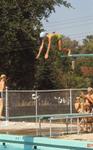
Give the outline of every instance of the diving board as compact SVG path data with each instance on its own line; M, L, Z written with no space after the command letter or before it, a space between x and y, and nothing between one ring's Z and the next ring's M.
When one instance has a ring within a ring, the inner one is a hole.
M75 58L80 57L93 57L93 54L70 54L72 55L67 56L69 55L61 55L62 58L69 57L67 58L71 57Z

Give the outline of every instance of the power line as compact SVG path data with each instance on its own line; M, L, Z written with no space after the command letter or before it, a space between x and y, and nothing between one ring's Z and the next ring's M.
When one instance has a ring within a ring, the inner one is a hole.
M88 35L83 35L71 36L67 35L65 36L71 38L69 39L78 40L82 40L86 39L86 36Z
M72 28L74 25L74 27L78 27L82 25L89 25L87 24L92 25L93 24L93 20L87 20L86 24L85 22L79 22L81 23L77 22L74 22L74 24L70 24L62 25L64 24L55 25L51 27L47 26L45 26L46 28L51 29L52 28L53 29L58 28L58 30L61 25L61 28L65 29L66 28Z
M93 31L90 32L85 32L72 34L68 34L68 36L75 37L79 35L80 37L80 35L83 36L87 35L85 36L90 35L91 35L91 32L93 32Z
M82 17L70 19L56 21L52 22L54 21L50 22L50 26L52 26L52 24L55 25L53 24L58 24L62 21L64 24L76 22L77 21L81 21L79 20L84 21L85 21L93 19L93 16L84 16L86 17ZM88 19L89 18L91 19ZM47 25L47 22L46 23Z

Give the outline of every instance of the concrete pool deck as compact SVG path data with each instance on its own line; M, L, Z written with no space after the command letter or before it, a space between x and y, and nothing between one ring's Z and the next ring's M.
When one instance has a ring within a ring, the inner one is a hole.
M39 129L39 123L29 122L14 122L8 121L10 122L1 121L0 124L0 133L6 133L19 134L23 134L21 135L25 134L29 135L34 132L36 132L36 129ZM93 141L93 133L81 133L77 134L65 134L67 135L63 134L62 136L56 136L56 138L68 139L73 140L82 140ZM42 123L42 129L47 130L48 134L49 132L50 124L48 123ZM64 124L52 123L51 126L53 128L57 127L58 129L61 125L61 127L66 127L66 125ZM74 124L73 126L75 126Z

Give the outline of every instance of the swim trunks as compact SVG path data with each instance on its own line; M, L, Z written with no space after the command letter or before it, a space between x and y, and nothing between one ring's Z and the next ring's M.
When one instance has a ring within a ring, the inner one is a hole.
M4 97L3 96L3 92L0 92L0 98Z

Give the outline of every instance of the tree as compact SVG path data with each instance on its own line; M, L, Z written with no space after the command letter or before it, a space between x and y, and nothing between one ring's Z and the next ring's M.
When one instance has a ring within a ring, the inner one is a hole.
M92 57L90 58L91 57L84 58L84 57L78 60L78 62L79 62L77 66L77 68L80 68L80 71L78 72L81 72L81 76L83 77L84 81L84 83L86 83L85 87L90 86L92 86L93 84L93 78L92 80L93 72L93 58ZM88 53L93 53L93 35L90 35L86 36L87 37L83 40L83 44L79 47L81 53L90 54Z
M33 88L35 77L34 79L35 69L35 54L37 49L39 36L40 31L43 30L42 21L42 19L47 19L52 12L55 12L55 6L59 6L63 5L66 7L71 7L70 3L64 0L13 0L1 0L0 3L0 72L3 72L7 74L10 78L9 82L9 86L12 88L31 89Z
M86 53L93 53L93 35L90 35L86 36L86 37L83 41L83 46L81 47L83 52Z
M79 75L80 72L76 73L72 69L72 58L61 58L62 52L59 52L56 47L54 42L53 42L52 49L50 52L49 58L46 62L44 59L44 57L40 57L40 59L37 63L37 67L36 77L35 88L40 89L46 89L53 88L51 89L62 88L71 88L80 87L81 85L79 81L80 78L80 81L84 81L80 73ZM71 48L73 52L79 47L78 42L73 40L73 41L67 37L64 37L64 47L67 48Z

